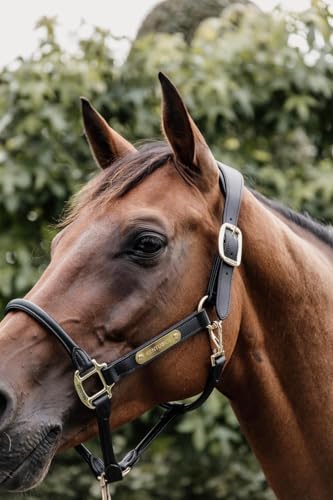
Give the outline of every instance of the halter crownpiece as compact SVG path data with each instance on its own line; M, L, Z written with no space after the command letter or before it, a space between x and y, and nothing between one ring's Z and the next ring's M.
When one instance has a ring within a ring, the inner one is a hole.
M212 392L220 378L225 361L222 332L222 325L229 312L232 279L234 268L240 266L242 253L242 234L237 225L243 190L243 177L239 172L221 163L217 162L220 173L220 188L225 196L223 219L219 234L218 245L218 253L214 259L206 294L199 303L198 310L116 361L109 363L99 363L90 357L88 353L76 344L63 328L47 313L37 305L25 299L14 299L7 304L4 314L18 310L23 311L56 337L70 357L75 369L74 378L74 387L82 403L90 409L96 411L103 460L95 456L82 444L76 447L77 451L90 467L93 473L100 483L102 500L111 500L108 484L123 479L137 462L145 450L170 422L180 415L196 409L204 403ZM112 388L122 378L134 371L147 365L179 343L184 341L207 328L212 351L210 372L203 391L192 403L165 403L160 405L164 410L159 420L134 449L127 453L121 461L117 461L114 453L109 422L112 411ZM83 384L92 377L98 377L101 388L95 393L89 395ZM204 307L205 303L215 307L218 319L212 322Z

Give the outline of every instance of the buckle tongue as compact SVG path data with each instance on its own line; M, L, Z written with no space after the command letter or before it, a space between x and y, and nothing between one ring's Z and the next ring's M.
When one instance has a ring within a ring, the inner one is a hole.
M242 250L242 233L240 229L236 226L232 224L228 223L224 223L220 229L218 241L219 253L222 260L228 264L233 267L237 267L241 264ZM237 254L235 258L230 257L225 254L225 239L227 230L232 232L233 237L237 238L238 245L237 250Z
M107 384L103 374L102 369L107 367L106 363L99 364L95 359L92 359L93 367L88 371L82 375L80 373L77 369L74 374L74 383L75 389L82 403L86 406L91 409L95 409L94 402L96 399L105 394L106 394L110 400L112 397L112 390L114 383L111 385ZM83 383L96 374L97 374L101 383L103 387L97 392L89 396L85 389Z

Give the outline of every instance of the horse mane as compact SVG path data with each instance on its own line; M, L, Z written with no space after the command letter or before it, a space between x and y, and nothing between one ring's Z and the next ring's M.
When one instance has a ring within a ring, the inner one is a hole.
M283 216L300 227L310 232L320 240L328 245L328 246L333 247L333 227L330 225L325 225L319 222L314 219L307 213L300 213L293 210L285 206L278 201L267 198L263 195L255 190L251 190L252 194L262 203Z
M159 142L149 142L139 147L137 151L117 160L87 183L78 193L73 196L65 210L59 225L63 227L73 222L83 208L89 205L92 210L99 209L111 201L121 197L145 179L149 175L169 161L173 162L177 169L177 162L170 147L166 142ZM333 233L332 226L326 226L316 221L309 216L298 213L276 201L269 199L255 190L251 190L255 197L265 205L281 214L288 220L309 231L326 244L333 247Z

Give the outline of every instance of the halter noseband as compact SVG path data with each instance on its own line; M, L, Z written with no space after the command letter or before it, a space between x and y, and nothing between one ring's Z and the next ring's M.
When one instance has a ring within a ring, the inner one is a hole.
M122 479L137 462L145 450L173 419L180 415L196 409L206 401L219 380L225 361L222 334L222 322L228 316L233 270L240 265L242 252L242 234L237 225L242 196L243 178L239 172L223 164L217 162L220 173L220 187L225 196L225 204L222 223L219 234L218 247L219 251L214 260L207 289L207 293L199 303L198 310L116 361L109 363L99 363L90 357L88 353L76 344L61 326L53 318L37 305L25 299L15 299L6 304L5 313L18 310L26 313L57 338L69 355L75 368L74 379L75 389L82 403L89 408L96 411L103 460L95 456L81 443L75 448L81 456L89 465L93 473L100 482L103 500L110 499L108 484ZM119 380L135 370L145 366L170 349L204 329L208 330L212 350L210 371L203 393L192 403L166 403L161 405L164 410L159 420L134 449L127 453L121 461L117 461L114 453L109 423L112 407L112 388ZM98 376L101 386L100 390L94 394L88 394L84 386L85 381L94 376ZM215 307L219 320L211 322L204 307L206 303Z

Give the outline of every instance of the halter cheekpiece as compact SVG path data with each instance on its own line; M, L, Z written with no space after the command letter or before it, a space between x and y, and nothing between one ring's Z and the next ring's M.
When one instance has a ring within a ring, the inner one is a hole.
M239 172L217 161L220 174L220 187L225 196L225 204L222 223L219 234L218 245L218 252L214 259L206 294L199 303L198 310L116 361L109 363L99 363L73 341L63 328L55 320L36 304L24 299L14 299L6 305L5 313L18 310L26 313L57 338L69 355L75 368L74 379L74 387L82 403L90 409L95 411L98 424L103 460L95 456L81 443L76 449L83 459L87 462L96 478L100 481L102 500L111 499L108 484L123 479L137 462L145 450L170 422L180 415L196 409L204 403L212 392L220 377L225 361L222 332L222 325L229 312L232 278L234 268L240 265L242 253L242 234L237 225L243 190L243 177ZM204 329L207 329L212 350L210 371L203 393L192 403L167 403L160 405L164 410L159 420L134 449L127 453L121 461L117 461L114 453L109 422L112 410L112 388L122 378L153 361L165 352ZM95 394L89 394L85 387L85 382L92 377L98 377L100 388ZM219 319L211 322L206 311L205 305L215 306L216 312Z

